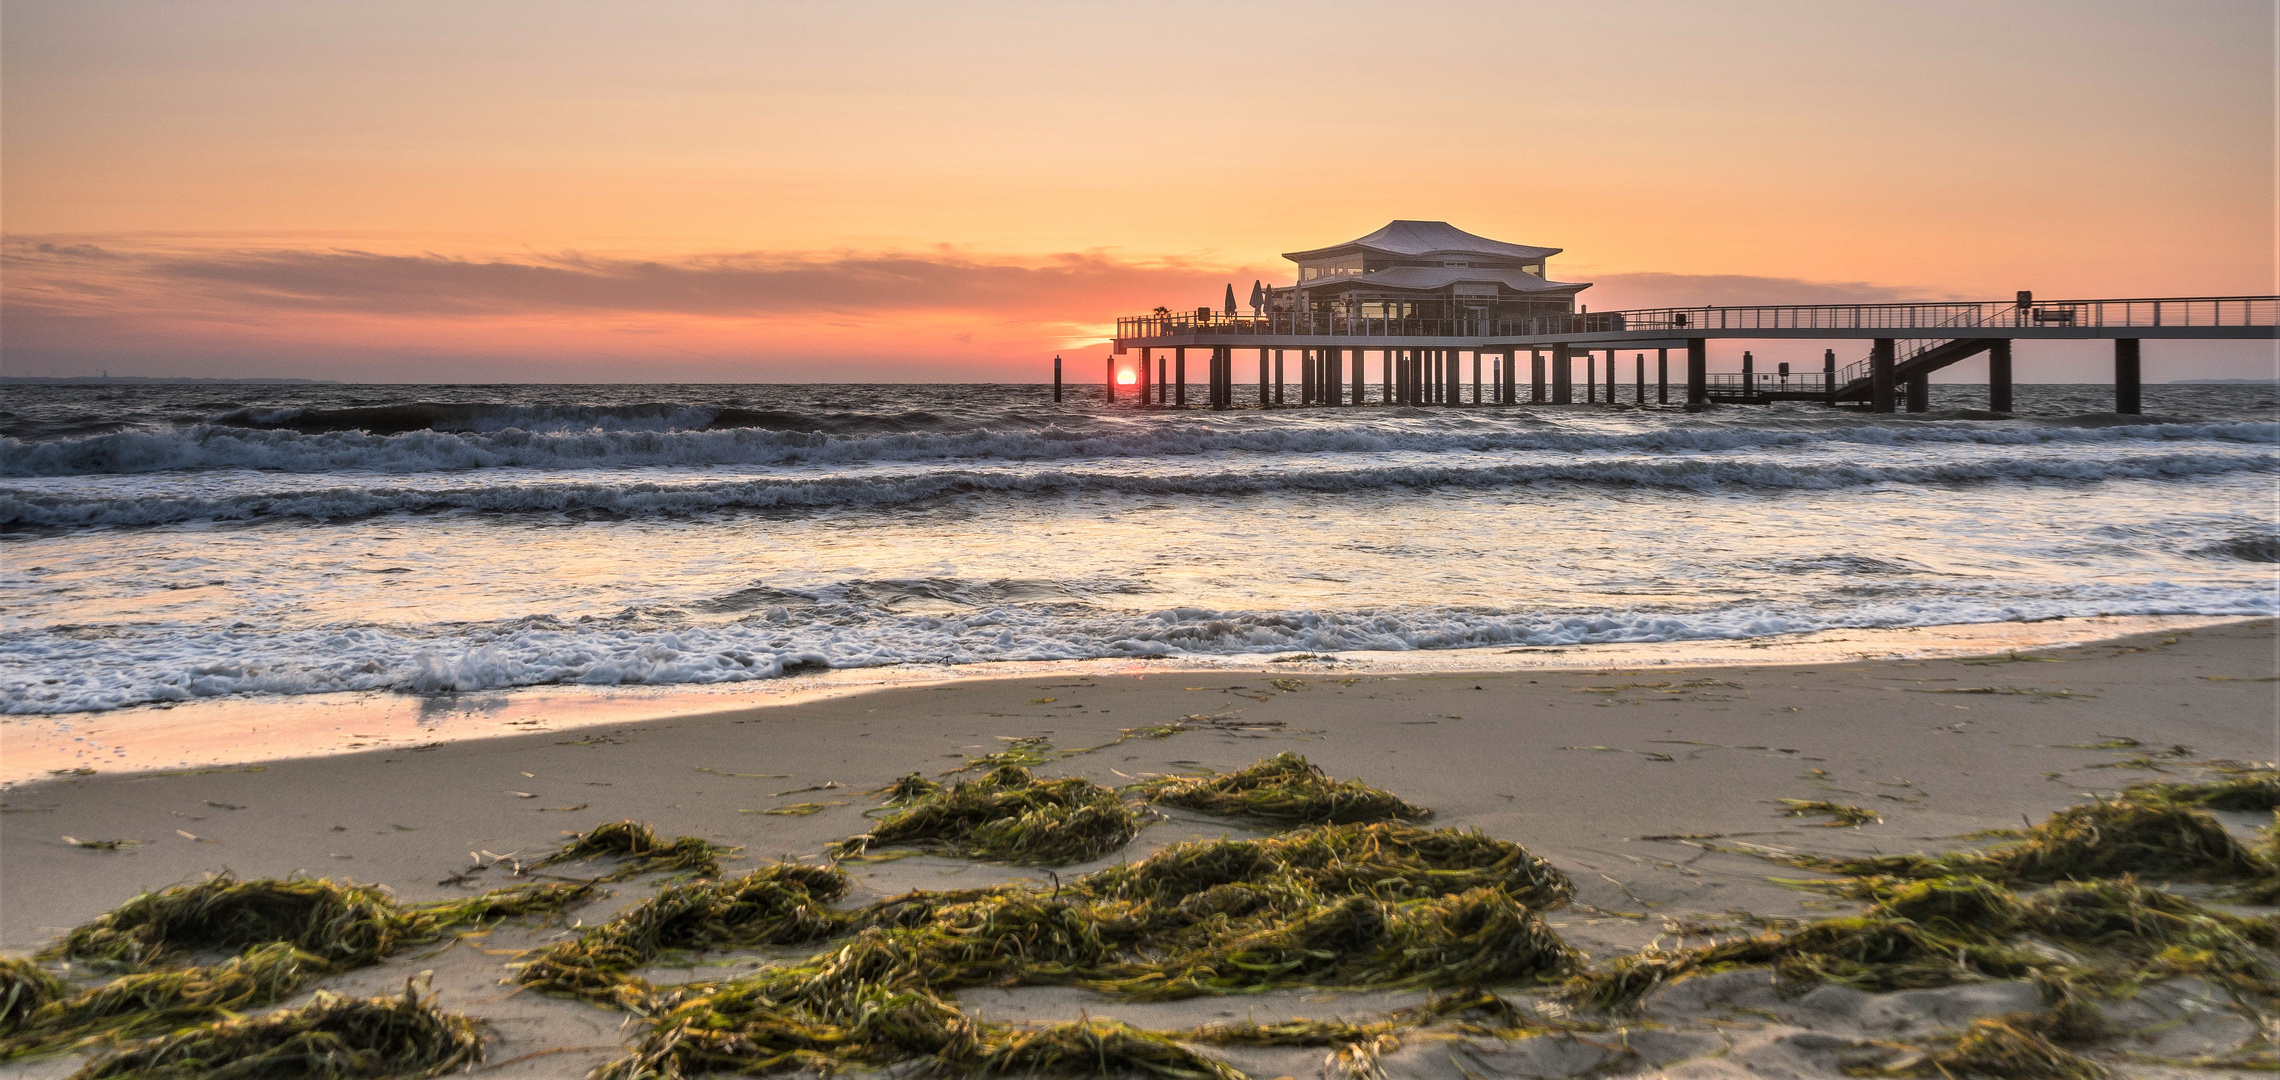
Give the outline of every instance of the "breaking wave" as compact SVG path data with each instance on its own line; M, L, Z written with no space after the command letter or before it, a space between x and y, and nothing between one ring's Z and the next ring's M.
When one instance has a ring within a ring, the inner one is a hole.
M1174 608L1148 612L1111 611L1068 605L988 604L957 613L900 616L869 606L818 611L778 604L724 625L679 624L641 613L571 620L536 616L422 633L380 626L329 626L287 631L138 625L95 635L39 630L0 637L0 714L88 711L234 695L382 691L430 693L548 685L686 685L770 679L803 668L1069 659L1256 655L1282 652L1397 651L1737 639L1826 629L1938 625L2098 615L2207 614L2272 615L2279 609L2270 590L2170 586L2102 589L2085 585L2064 596L2022 599L1954 595L1805 612L1746 606L1703 612L1522 612L1423 606L1271 611Z
M656 429L600 426L578 409L577 425L553 428L537 423L539 410L518 410L514 419L533 425L459 430L398 426L387 417L406 411L480 410L472 406L391 406L327 411L322 425L294 427L296 416L266 426L207 423L170 430L109 431L44 441L0 437L0 476L41 477L216 470L411 474L511 467L565 470L629 467L839 465L946 460L1031 462L1103 458L1169 458L1234 452L1288 454L1527 451L1609 454L1677 454L1825 446L1981 446L2130 445L2195 441L2268 445L2280 443L2280 424L2252 422L1992 425L1975 423L1816 421L1757 425L1662 423L1633 430L1586 429L1534 418L1316 422L1302 417L1265 423L1178 421L1144 424L1076 419L1008 429L1004 424L959 430L927 411L833 419L805 413L750 410L729 425L707 410ZM783 419L777 424L743 423L759 415ZM611 413L639 414L632 406Z
M1330 493L1409 488L1574 484L1696 490L1840 489L1880 484L1964 484L1998 482L2089 482L2122 479L2175 479L2280 470L2280 457L2272 454L2157 453L2090 459L2071 457L2003 457L1902 464L1808 464L1744 458L1602 459L1475 466L1431 464L1336 468L1241 468L1186 472L1061 468L1014 470L954 469L802 479L627 479L584 481L538 478L516 483L333 485L317 488L276 488L215 495L176 495L159 488L120 497L93 497L66 490L0 489L0 527L84 528L289 518L348 519L403 512L579 513L637 517L743 510L898 506L957 496L986 495L1042 496L1105 493L1136 495L1240 496L1273 493Z

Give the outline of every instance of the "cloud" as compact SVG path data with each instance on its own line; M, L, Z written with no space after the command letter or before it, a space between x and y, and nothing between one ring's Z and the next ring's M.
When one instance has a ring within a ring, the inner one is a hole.
M67 292L91 296L134 281L183 301L277 310L427 318L570 313L639 313L741 318L799 313L978 312L1091 319L1125 309L1140 310L1216 289L1229 271L1171 261L1127 262L1096 253L1064 254L1027 262L977 257L946 250L929 253L749 253L668 260L589 257L575 253L514 259L388 254L357 250L226 250L122 254L88 245L17 243L7 252L11 270L52 280Z

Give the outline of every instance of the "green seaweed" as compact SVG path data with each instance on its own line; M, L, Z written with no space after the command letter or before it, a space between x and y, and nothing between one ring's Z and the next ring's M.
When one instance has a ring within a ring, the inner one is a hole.
M980 778L943 788L912 776L896 784L892 797L903 801L905 808L879 821L870 832L842 841L830 850L837 859L862 855L872 849L901 846L1028 865L1052 866L1096 858L1128 843L1143 825L1139 814L1112 790L1076 777L1040 781L1021 766L1002 765Z
M105 1051L72 1075L72 1080L192 1080L213 1077L253 1080L272 1078L425 1078L480 1062L484 1046L477 1021L441 1011L408 982L402 997L352 998L320 990L310 1004L254 1018L232 1018L186 1028L167 1035Z
M0 959L0 1037L11 1035L22 1028L38 1009L63 997L68 990L62 982L29 959L8 957Z
M2204 811L2168 801L2145 801L2124 798L2081 804L2060 810L2015 843L1984 850L1935 855L1898 855L1867 858L1784 856L1782 862L1846 874L1927 878L1967 873L2000 881L2040 883L2132 875L2160 879L2220 882L2258 879L2271 872L2272 863L2230 835L2223 825Z
M721 873L719 858L739 849L714 845L697 837L683 836L669 842L661 840L648 825L628 819L600 825L584 833L569 834L572 838L552 853L528 865L524 870L533 870L568 861L589 861L603 857L628 860L596 881L618 881L650 873L669 872L689 872L715 878Z
M1287 751L1231 774L1202 778L1165 778L1136 785L1152 802L1211 814L1243 818L1276 825L1333 824L1428 819L1432 812L1355 780L1334 781L1300 755Z
M1882 819L1880 815L1860 807L1825 801L1813 801L1784 798L1778 801L1786 807L1780 814L1786 817L1799 817L1813 815L1825 815L1833 819L1827 822L1818 823L1818 827L1838 828L1880 823Z

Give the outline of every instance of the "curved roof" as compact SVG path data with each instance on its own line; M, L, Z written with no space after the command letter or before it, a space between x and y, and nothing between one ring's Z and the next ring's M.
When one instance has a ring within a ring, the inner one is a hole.
M1472 267L1394 267L1364 275L1338 276L1302 283L1298 287L1309 292L1333 291L1346 286L1371 289L1380 288L1421 291L1439 290L1455 283L1495 283L1515 292L1573 292L1589 287L1589 283L1570 283L1544 280L1518 270Z
M1520 245L1484 238L1439 221L1395 220L1377 231L1352 241L1324 248L1284 254L1284 258L1296 261L1331 256L1359 249L1399 257L1415 257L1462 254L1498 258L1532 260L1558 254L1562 249Z

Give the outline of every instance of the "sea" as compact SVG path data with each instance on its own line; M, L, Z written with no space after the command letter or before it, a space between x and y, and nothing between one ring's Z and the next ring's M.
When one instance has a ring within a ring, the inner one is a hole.
M2114 415L2107 385L2019 385L2014 417L1984 413L1984 386L1935 385L1929 414L1877 416L1813 405L1307 408L1159 409L1036 385L144 385L0 387L0 713L86 715L211 699L739 684L828 669L1104 658L1216 659L1342 653L1420 653L1462 667L1469 649L1756 638L1831 629L2035 621L2097 615L2273 615L2280 606L2280 396L2271 385L2148 385L2141 417Z

